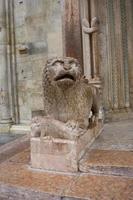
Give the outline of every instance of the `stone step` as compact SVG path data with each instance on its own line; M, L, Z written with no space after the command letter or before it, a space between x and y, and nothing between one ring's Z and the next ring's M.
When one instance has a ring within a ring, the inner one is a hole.
M113 175L124 176L133 177L133 152L131 151L110 150L105 150L91 149L93 150L88 150L88 151L82 159L80 160L79 165L79 169L81 172L88 173L104 174L109 175Z
M22 136L14 140L2 145L1 147L0 145L0 163L1 163L7 160L11 157L18 153L19 153L25 149L29 148L30 144L29 137L29 135L25 135L23 136L22 134Z
M12 125L10 129L10 132L13 133L23 134L26 133L26 134L30 133L30 126L28 125L23 125L19 124L21 125Z
M133 196L133 178L130 177L106 175L100 174L95 175L90 173L61 173L46 171L38 170L34 170L30 167L29 158L30 155L29 148L22 151L23 148L21 148L21 152L17 153L11 157L0 163L0 200L5 200L9 199L16 200L73 200L131 200Z

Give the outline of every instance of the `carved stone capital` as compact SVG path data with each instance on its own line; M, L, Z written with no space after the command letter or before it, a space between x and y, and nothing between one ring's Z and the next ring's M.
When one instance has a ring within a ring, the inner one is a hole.
M82 21L82 26L84 33L90 34L94 33L98 31L98 24L99 22L97 18L95 16L93 19L92 17L91 23L91 27L89 24L88 20L84 18Z

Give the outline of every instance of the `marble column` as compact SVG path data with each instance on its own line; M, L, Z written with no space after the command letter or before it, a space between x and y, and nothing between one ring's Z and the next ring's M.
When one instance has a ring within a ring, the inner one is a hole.
M68 56L73 57L78 59L81 65L83 72L83 62L82 39L81 29L80 16L80 0L63 0L62 3L62 10L63 28L63 32L64 50L64 55L70 57Z
M97 17L98 14L97 9L97 2L93 0L94 1L82 0L84 1L80 1L80 7L82 26L82 38L83 52L83 56L84 72L85 76L89 79L93 79L93 81L98 82L98 80L100 85L100 74L99 57L99 53L98 38L99 30L98 24L99 26L99 21Z
M8 44L7 38L7 34L6 17L6 2L5 0L1 0L0 3L0 110L1 114L0 127L0 132L5 132L9 131L10 126L12 122L10 112L9 99L8 74L8 67L7 50L7 42Z
M88 25L90 28L89 19L89 14L90 16L89 9L88 0L84 0L80 1L80 10L81 14L82 30L82 38L83 54L83 61L84 71L84 75L89 79L93 78L92 77L92 68L91 51L91 46L90 35L85 33L84 28L83 30L84 24L84 22L88 21Z

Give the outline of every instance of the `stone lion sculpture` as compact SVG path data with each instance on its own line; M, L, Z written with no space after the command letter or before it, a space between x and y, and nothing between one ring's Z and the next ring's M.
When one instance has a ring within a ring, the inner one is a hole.
M82 135L87 131L90 125L89 115L92 113L91 119L96 119L98 115L99 109L98 100L98 96L97 88L88 83L87 79L82 76L80 65L77 59L69 57L63 58L57 58L49 59L46 64L43 71L43 76L42 81L43 79L44 116L42 117L34 117L32 121L31 128L31 133L32 137L54 138L67 139L73 140Z

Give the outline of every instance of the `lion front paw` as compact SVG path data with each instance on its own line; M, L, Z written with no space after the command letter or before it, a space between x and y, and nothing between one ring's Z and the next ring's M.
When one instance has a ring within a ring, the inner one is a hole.
M76 129L80 128L79 127L79 126L78 122L77 122L73 120L69 121L66 123L66 125L67 127L73 130Z
M31 137L40 137L41 133L41 125L42 117L38 116L40 117L35 117L32 119L31 126Z

